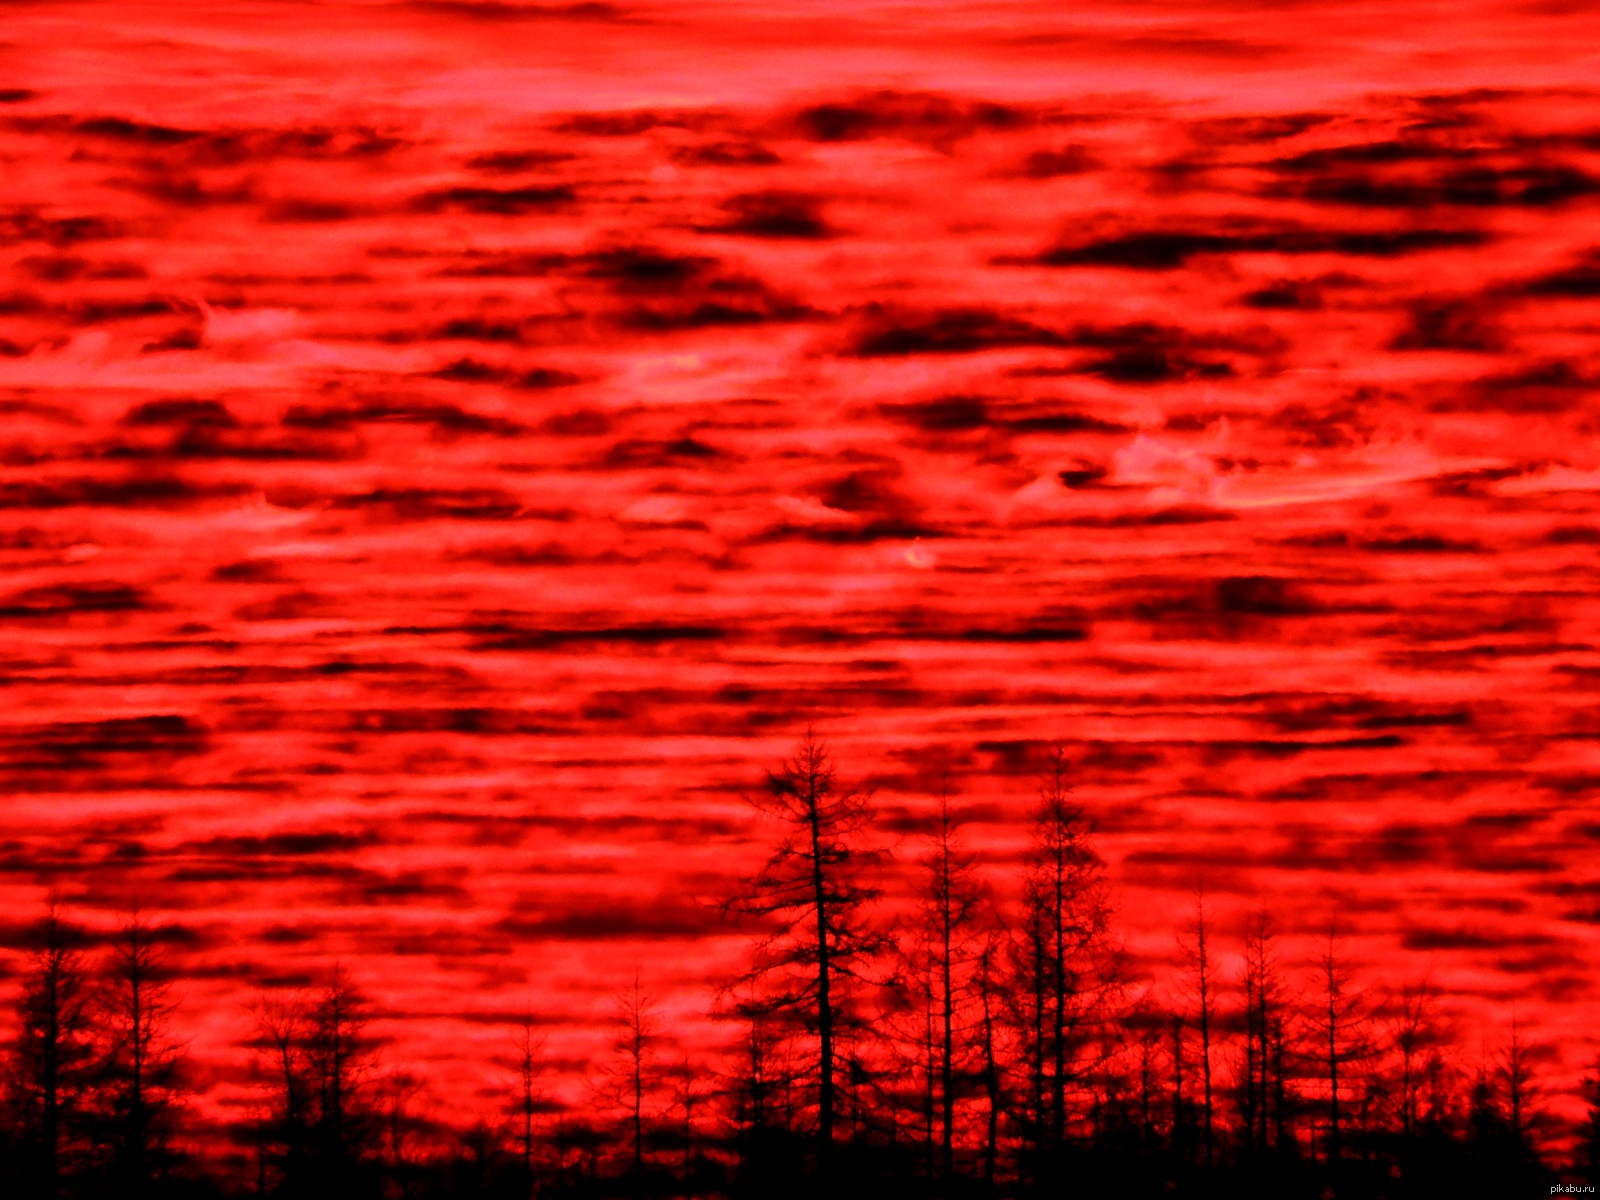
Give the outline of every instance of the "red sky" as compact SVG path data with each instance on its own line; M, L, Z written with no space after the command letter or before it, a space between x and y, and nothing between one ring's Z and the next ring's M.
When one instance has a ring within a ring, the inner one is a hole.
M605 1044L610 998L638 968L687 1048L708 1043L707 994L743 951L705 908L759 857L763 833L739 798L814 720L849 776L876 787L886 837L908 836L939 754L956 763L975 841L1000 871L1018 847L1041 743L1066 741L1119 895L1129 947L1156 971L1200 881L1224 930L1268 902L1299 953L1335 919L1374 983L1432 975L1478 1050L1517 1022L1556 1050L1554 1086L1592 1061L1599 907L1596 606L1600 135L1593 14L1582 5L1248 4L547 5L438 4L7 4L0 35L0 661L5 687L0 895L13 936L53 885L94 925L136 900L173 925L211 1103L237 1098L248 997L342 960L379 1000L393 1054L470 1098L529 995L574 1065Z

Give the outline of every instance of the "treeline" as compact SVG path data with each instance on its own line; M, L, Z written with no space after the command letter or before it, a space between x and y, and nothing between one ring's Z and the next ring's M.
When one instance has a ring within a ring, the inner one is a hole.
M256 1112L221 1129L197 1118L175 980L157 928L135 913L95 948L54 902L34 926L6 1055L0 1169L7 1197L147 1198L236 1194L364 1200L436 1197L960 1197L1516 1195L1600 1185L1600 1080L1587 1081L1586 1117L1575 1130L1553 1120L1539 1070L1546 1053L1513 1024L1489 1050L1464 1047L1426 982L1360 987L1330 930L1313 962L1289 962L1265 908L1243 930L1215 930L1198 893L1164 978L1139 978L1122 947L1089 822L1072 800L1066 752L1051 750L1021 861L986 869L967 843L946 776L913 859L896 863L877 839L870 796L842 786L826 747L809 733L756 797L775 834L765 865L722 905L725 918L750 929L751 965L715 1001L730 1036L704 1063L682 1059L642 985L617 998L613 1056L590 1067L592 1101L578 1107L551 1099L539 1016L531 1011L512 1033L515 1049L491 1065L504 1081L498 1105L456 1123L431 1115L425 1079L385 1066L368 1028L375 1005L342 967L309 992L264 992L251 1009ZM889 917L879 889L891 866L915 879L915 904Z

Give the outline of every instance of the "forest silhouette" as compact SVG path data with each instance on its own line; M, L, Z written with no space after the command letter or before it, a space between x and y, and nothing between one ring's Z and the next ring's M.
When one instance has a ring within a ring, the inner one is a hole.
M1091 820L1073 801L1068 752L1050 747L1020 862L990 865L966 842L950 772L941 773L926 826L897 855L917 887L913 905L889 912L881 883L895 856L875 825L872 796L841 781L827 745L810 731L752 799L773 832L764 866L724 899L720 915L751 938L747 971L726 981L714 1002L729 1037L700 1063L667 1054L659 1013L639 978L616 1002L612 1057L588 1064L592 1101L579 1107L551 1099L541 1017L530 1008L515 1028L496 1104L451 1124L423 1104L429 1081L389 1063L368 1025L383 1003L340 965L309 990L264 989L251 1005L248 1052L258 1105L246 1120L201 1117L185 1047L188 1010L159 925L132 911L112 937L91 937L56 897L31 927L6 1042L0 1176L16 1199L249 1195L310 1198L541 1197L1382 1197L1539 1194L1600 1184L1600 1079L1586 1080L1581 1121L1562 1120L1539 1076L1544 1052L1513 1024L1481 1052L1468 1047L1426 976L1382 985L1353 976L1331 924L1313 961L1290 960L1265 907L1242 929L1218 929L1199 890L1166 976L1141 978L1126 955Z

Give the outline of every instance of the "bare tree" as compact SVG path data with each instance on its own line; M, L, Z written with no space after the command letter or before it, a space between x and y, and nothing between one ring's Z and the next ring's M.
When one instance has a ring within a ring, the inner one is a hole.
M1170 1054L1172 1074L1170 1132L1170 1146L1174 1157L1179 1161L1187 1161L1189 1146L1189 1103L1186 1092L1185 1061L1185 1034L1186 1022L1182 1012L1174 1011L1169 1014Z
M933 827L928 834L921 863L924 872L921 927L929 954L929 996L933 1019L935 1070L929 1072L930 1082L937 1076L940 1171L947 1184L954 1174L954 1139L957 1081L965 1076L964 1045L958 1046L958 1036L964 1038L964 1013L958 1012L970 998L976 933L982 900L971 857L961 842L958 819L951 809L949 772L942 772Z
M51 896L44 916L29 929L29 954L16 1011L18 1028L9 1062L8 1097L20 1130L27 1172L36 1178L38 1192L51 1199L60 1194L65 1176L82 1147L85 1110L96 1054L93 1036L93 992L82 949L83 931L62 916L57 900Z
M687 1199L694 1194L695 1166L696 1114L705 1098L698 1080L698 1068L689 1059L685 1058L675 1063L671 1070L673 1085L673 1104L677 1115L676 1132L682 1159L681 1179L683 1196Z
M616 1047L623 1057L623 1076L622 1099L627 1109L631 1138L631 1153L633 1172L636 1180L643 1175L644 1164L644 1129L646 1096L653 1088L653 1069L650 1059L651 1046L656 1037L653 1000L644 993L637 972L631 989L617 998L618 1032Z
M772 1012L762 993L752 987L727 1015L741 1023L737 1047L739 1062L727 1084L735 1129L736 1171L742 1187L756 1195L781 1185L781 1174L789 1163L795 1131L793 1098L796 1070L789 1021L793 1014Z
M1397 1060L1399 1089L1398 1112L1401 1134L1409 1139L1417 1136L1424 1116L1423 1099L1425 1086L1446 1041L1446 1036L1435 1012L1435 992L1429 980L1424 978L1402 988L1390 1006L1390 1041Z
M1129 1015L1137 1035L1137 1094L1140 1154L1148 1158L1157 1146L1159 1113L1157 1108L1159 1085L1158 1074L1161 1032L1160 1015L1145 996Z
M1241 1120L1246 1145L1253 1148L1285 1147L1290 1098L1287 1073L1291 1066L1291 1033L1288 990L1279 971L1271 915L1263 908L1247 924L1244 941L1244 968L1242 982L1245 995L1244 1068L1241 1084Z
M1000 1119L1004 1105L1005 1087L997 1038L999 1003L997 992L1000 983L998 975L999 937L992 932L980 950L974 981L979 1007L979 1043L981 1080L986 1100L983 1175L986 1189L993 1189L996 1177Z
M1329 1164L1339 1163L1343 1150L1343 1126L1345 1110L1342 1104L1353 1092L1351 1075L1371 1056L1369 1032L1372 1015L1364 994L1353 988L1351 972L1340 955L1336 931L1330 928L1323 952L1316 964L1320 995L1311 1021L1317 1033L1320 1060L1326 1089L1328 1126L1325 1154Z
M863 871L876 855L862 843L871 821L867 795L839 787L832 758L823 742L809 729L794 753L768 779L767 795L756 801L758 807L781 824L778 845L746 889L726 906L731 913L761 922L766 930L756 949L751 978L763 984L767 1009L793 1013L816 1039L815 1073L817 1092L816 1154L819 1173L828 1175L837 1113L840 1033L852 1020L850 987L886 947L887 939L871 922L868 909L878 893L863 880Z
M542 1070L545 1040L538 1030L536 1018L530 1000L516 1030L514 1044L518 1085L517 1102L517 1114L520 1119L522 1169L525 1185L530 1195L533 1187L533 1159L534 1115L539 1105L538 1080Z
M136 909L125 921L112 945L101 1005L108 1039L103 1066L103 1083L114 1159L113 1168L119 1194L134 1198L145 1194L170 1165L173 1134L182 1085L182 1048L173 1035L176 1010L169 965L157 942L158 934Z
M1117 985L1117 955L1110 936L1110 908L1099 861L1090 844L1091 827L1070 799L1069 766L1064 747L1052 746L1033 820L1033 842L1025 868L1018 993L1026 1006L1021 1032L1030 1075L1030 1139L1037 1152L1052 1153L1065 1143L1071 1095L1086 1081L1095 1023L1103 1016Z
M254 1046L260 1058L267 1089L266 1116L258 1135L258 1194L267 1194L269 1174L287 1182L302 1179L309 1151L314 1113L307 1059L309 1031L304 997L296 993L282 995L263 992L253 1005L255 1032ZM269 1157L275 1160L269 1169Z
M363 1151L369 1134L364 1094L375 1051L365 1032L371 1004L342 965L335 964L317 995L309 1016L306 1058L311 1071L317 1106L317 1150L325 1177L336 1178L347 1173Z
M1496 1071L1503 1096L1507 1131L1518 1154L1530 1161L1537 1158L1540 1144L1551 1132L1551 1119L1543 1106L1543 1091L1536 1068L1539 1063L1551 1060L1555 1055L1550 1045L1531 1042L1524 1036L1520 1019L1513 1013L1508 1039L1497 1056Z
M1578 1129L1577 1166L1582 1170L1585 1183L1594 1188L1600 1188L1600 1060L1596 1060L1592 1074L1583 1080L1583 1089L1586 1106L1584 1115Z
M1212 1036L1215 994L1215 968L1210 945L1203 890L1197 890L1193 917L1188 930L1188 941L1179 940L1188 968L1186 985L1195 1005L1195 1026L1200 1038L1200 1062L1202 1093L1202 1132L1205 1161L1208 1167L1214 1163L1214 1124Z
M422 1123L416 1110L418 1101L426 1089L426 1081L411 1070L392 1065L377 1082L382 1130L382 1151L387 1160L389 1177L400 1200L405 1200L418 1194L421 1181L418 1177L420 1163L412 1148L412 1143Z

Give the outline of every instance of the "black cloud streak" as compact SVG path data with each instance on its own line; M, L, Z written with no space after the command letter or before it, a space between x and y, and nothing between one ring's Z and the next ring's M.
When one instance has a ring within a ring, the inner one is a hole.
M1303 229L1224 233L1158 230L1135 231L1073 245L1056 246L1030 260L1002 259L1001 264L1017 265L1026 261L1049 267L1111 267L1156 271L1175 270L1196 256L1247 253L1274 253L1296 255L1334 253L1352 256L1386 258L1433 250L1482 246L1491 236L1480 230L1423 228L1406 230L1355 231L1323 231Z

